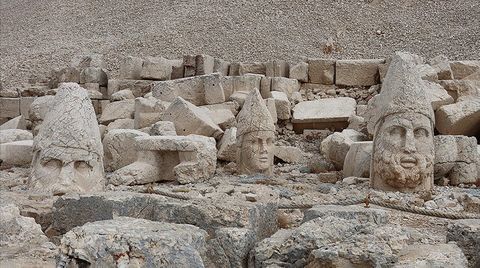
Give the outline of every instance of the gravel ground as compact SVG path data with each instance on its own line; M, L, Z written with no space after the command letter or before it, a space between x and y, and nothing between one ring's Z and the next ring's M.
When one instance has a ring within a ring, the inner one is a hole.
M110 71L115 75L120 61L125 55L150 56L160 55L171 58L177 58L184 54L203 53L233 61L263 61L271 59L301 60L307 57L325 57L324 50L326 42L333 43L335 50L327 57L342 58L368 58L385 57L397 50L407 50L428 57L444 54L451 59L478 59L480 43L480 2L476 0L449 1L445 0L355 0L327 0L323 1L301 0L270 1L232 0L157 1L149 0L128 1L124 0L87 0L73 1L51 0L38 1L30 0L16 0L0 2L1 37L0 48L0 80L4 88L12 88L32 77L43 77L52 69L66 66L75 54L93 52L104 54Z

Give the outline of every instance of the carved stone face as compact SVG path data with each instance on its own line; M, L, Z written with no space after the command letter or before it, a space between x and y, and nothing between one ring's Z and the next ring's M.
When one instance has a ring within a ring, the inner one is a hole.
M427 191L431 190L433 183L434 145L431 121L424 115L416 113L400 113L387 116L380 125L375 133L372 168L373 173L372 184L374 188L385 190L396 190L408 192L417 191Z
M274 154L274 142L275 136L273 131L256 131L245 134L239 139L238 158L238 168L240 173L245 174L261 174L272 175L272 171Z
M88 152L85 152L85 157L78 156L78 150L67 148L58 148L52 147L45 150L37 152L34 157L31 178L31 182L32 189L42 192L46 192L55 195L62 195L68 193L78 192L78 193L95 191L103 189L103 164L99 162L99 159L92 159L88 157ZM75 159L71 158L75 155Z

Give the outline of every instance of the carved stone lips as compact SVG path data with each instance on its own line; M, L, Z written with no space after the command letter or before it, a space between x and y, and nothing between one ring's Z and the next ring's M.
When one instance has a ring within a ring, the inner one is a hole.
M400 165L405 168L411 168L417 165L417 159L413 157L407 156L405 156L400 159Z
M261 156L259 159L260 162L267 162L268 160L268 156Z

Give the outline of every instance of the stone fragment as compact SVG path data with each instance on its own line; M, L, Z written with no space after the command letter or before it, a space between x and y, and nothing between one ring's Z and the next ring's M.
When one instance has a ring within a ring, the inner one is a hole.
M452 61L451 60L450 65L454 79L462 79L480 70L480 61L478 60L467 60L465 61Z
M152 90L152 80L123 80L109 79L108 84L108 86L107 95L110 96L114 93L121 90L127 89L131 90L134 96L136 97L140 97L144 96Z
M201 54L203 55L197 55L195 58L196 64L195 75L202 75L209 74L213 73L214 65L214 59L212 56Z
M441 134L448 135L463 135L472 136L480 134L479 123L480 125L480 98L475 98L470 100L466 100L451 104L442 106L435 112L436 128Z
M337 60L335 70L335 85L352 86L369 86L377 84L380 82L379 77L378 65L382 64L386 61L382 59L364 59L360 60Z
M135 107L135 99L127 99L127 100L112 102L108 103L103 111L101 116L99 122L103 124L107 124L118 119L125 119L129 118L132 119L134 115Z
M301 163L303 160L303 154L302 150L296 147L292 146L275 146L274 149L274 156L284 162L289 163Z
M160 121L153 124L150 130L150 135L153 136L176 136L177 134L176 132L174 123L169 121Z
M447 267L451 268L460 267L467 267L467 260L461 249L456 245L452 243L447 244L423 245L412 245L402 250L399 254L398 262L392 267L397 268L422 267Z
M478 71L476 71L476 72L469 75L463 78L462 80L471 80L480 81L480 70Z
M237 149L236 144L236 136L237 128L235 127L231 127L233 128L226 129L221 139L218 143L218 148L217 157L219 160L233 162L236 160Z
M448 94L452 96L455 102L459 102L463 100L469 100L473 98L480 98L480 81L470 80L444 80L439 82L444 88L448 93Z
M320 84L331 85L335 83L335 60L321 59L308 59L308 77L309 83Z
M54 96L43 96L35 99L30 106L29 112L29 116L31 123L32 121L32 126L31 126L34 136L38 133L39 127L43 121L45 116L49 109L54 98Z
M184 73L184 69L183 60L181 59L177 60L169 60L172 70L171 75L171 79L176 79L183 78Z
M102 190L104 186L103 167L103 148L100 137L100 132L93 107L85 89L74 83L63 83L59 89L37 135L34 140L33 151L32 171L29 178L29 188L33 191L56 195L60 195L70 192L85 192Z
M250 63L240 63L239 66L239 75L241 76L247 74L260 74L265 75L266 73L266 68L265 63L261 62L254 62Z
M141 75L143 63L143 59L136 57L130 56L126 56L120 66L120 75L121 79L130 79L137 80L141 79Z
M225 103L206 105L202 106L202 108L205 108L211 110L209 111L226 110L224 109L229 110L236 116L238 114L238 110L239 108L238 104L232 101L227 101L229 102L223 102Z
M356 177L370 178L370 163L373 146L372 141L361 141L359 142L354 142L350 144L350 147L345 157L343 168L343 177L349 177L351 176Z
M229 267L246 267L248 259L248 255L250 251L254 246L257 240L256 234L251 230L247 228L219 228L215 230L215 242L219 244L215 246L216 249L221 248L223 254L228 261ZM214 262L220 256L215 255ZM210 244L214 244L211 241Z
M282 120L286 120L290 119L291 115L291 105L289 100L287 96L284 92L275 91L271 91L272 98L275 100L276 111L278 119Z
M216 124L223 130L225 130L232 127L236 125L236 120L234 114L230 111L232 110L226 109L210 110L206 109L211 118L215 124Z
M22 115L24 119L29 120L30 120L29 113L30 107L37 97L20 97L20 115Z
M235 62L230 64L229 69L228 75L231 76L239 76L239 71L240 63L237 63Z
M142 79L159 80L171 80L172 67L169 61L162 57L147 57L143 62L140 76Z
M115 219L88 223L83 226L74 228L62 238L60 246L60 253L66 256L70 265L79 266L87 264L96 267L104 266L113 267L165 267L172 263L176 267L193 267L197 268L204 267L203 260L205 253L206 241L208 233L192 225L167 223L124 217L120 217Z
M477 150L477 141L475 137L471 137L450 135L438 135L434 137L435 151L435 156L434 175L435 179L445 178L449 179L451 185L466 184L474 184L477 180L477 167L476 167L479 156Z
M229 100L234 102L238 104L240 108L243 107L245 101L249 93L249 91L237 91L230 95Z
M478 267L480 264L480 257L478 253L480 250L480 224L478 220L474 219L469 219L465 220L461 220L455 221L449 224L447 228L446 242L455 241L459 247L460 247L467 258L468 259L469 267Z
M160 118L164 121L170 121L174 123L176 131L178 135L187 135L192 134L203 135L209 137L213 137L217 139L220 139L223 132L219 126L214 123L208 112L203 109L196 106L180 97L177 97L165 111Z
M59 83L70 82L79 83L81 78L81 69L80 69L73 67L68 67L58 70L53 70L51 76L53 77L53 81L50 81L50 85L52 88L57 87Z
M20 115L20 98L0 98L0 117L11 118L16 117Z
M425 81L426 86L425 89L427 95L430 100L433 110L435 111L439 108L444 105L453 104L454 100L447 92L442 86L436 83Z
M125 90L120 90L114 93L110 96L110 101L115 102L113 101L118 101L130 99L135 99L135 97L132 92L132 91L128 89L123 89Z
M27 140L33 140L33 136L32 133L26 130L18 129L7 129L3 130L0 130L0 144L18 141Z
M134 129L134 119L126 118L127 119L120 118L122 119L117 119L108 124L107 128L106 129L107 132L111 130L118 129Z
M216 167L217 153L215 139L197 135L189 135L187 136L160 136L140 137L136 138L136 145L138 153L137 160L133 163L117 170L109 178L109 182L115 185L126 185L145 184L158 181L177 181L182 184L191 183L204 179L208 179L214 174Z
M341 132L336 132L324 139L321 143L321 150L324 155L334 164L337 170L342 170L345 160L347 154L349 150L352 143L366 140L367 138L365 135L357 131L350 129L346 129Z
M271 96L271 77L262 77L260 83L260 90L261 96L265 99L270 98Z
M329 128L339 130L346 128L348 125L348 118L355 114L356 101L353 98L343 97L338 98L324 99L302 102L296 105L293 109L293 116L292 121L295 132L302 133L304 129L325 129Z
M27 166L31 164L32 160L32 155L33 140L21 140L17 141L2 143L0 145L0 165L8 167L17 166Z
M137 151L135 145L135 138L141 136L149 136L149 135L140 131L132 129L114 129L107 132L103 140L104 160L104 166L106 171L111 172L130 164L136 161L137 157Z
M283 77L272 77L271 80L271 91L278 91L283 92L288 96L286 97L290 98L293 92L298 92L300 88L300 83L295 79L291 79Z
M271 60L273 61L268 61L266 64L266 76L269 77L288 77L289 75L289 64L284 60Z
M203 83L204 90L205 104L216 104L225 102L225 95L223 87L221 82L220 75L221 74L212 74L214 75L205 76Z
M304 223L317 218L323 218L332 217L339 218L347 220L353 220L362 223L387 224L389 222L388 211L381 209L369 208L367 209L361 206L356 205L354 206L325 205L319 205L305 211L304 216L302 222Z
M70 63L70 66L78 69L82 69L90 67L105 68L106 68L106 64L104 60L104 58L102 54L94 53L89 53L87 54L78 54L73 57Z
M298 80L299 81L305 83L309 82L308 79L308 67L309 67L308 63L304 62L300 62L295 65L291 66L290 69L289 78Z
M101 86L107 86L108 82L108 76L104 70L100 68L96 67L89 67L84 69L83 69L81 73L80 74L80 83L84 84L87 83L97 83Z
M0 130L13 129L25 129L27 128L26 124L27 124L23 116L18 116L0 125Z
M195 55L184 55L183 57L184 75L182 76L187 77L195 76L196 66L196 60Z
M242 109L237 116L237 166L239 174L254 174L258 173L270 176L273 175L274 145L275 137L275 126L263 99L257 89L250 92Z
M453 78L451 67L447 57L443 55L438 55L440 56L435 57L429 61L429 64L434 68L437 73L437 76L439 80L452 80Z
M214 61L214 65L213 72L222 74L224 76L228 76L229 74L229 69L230 63L222 59L215 58Z
M157 99L153 98L144 98L140 97L135 99L134 125L134 129L140 129L151 125L159 121L160 121L162 113L167 109L168 105L167 103Z
M272 118L274 124L276 124L278 122L278 118L277 113L275 99L273 98L267 98L266 100L265 98L265 103L269 111Z

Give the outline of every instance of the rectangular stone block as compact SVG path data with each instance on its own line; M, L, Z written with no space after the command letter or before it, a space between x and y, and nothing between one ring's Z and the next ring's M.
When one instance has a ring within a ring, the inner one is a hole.
M172 67L171 79L176 79L183 78L184 73L184 69L183 60L169 60L170 63Z
M271 91L278 91L283 92L288 96L286 97L290 98L293 92L298 92L300 88L300 84L297 79L293 79L282 77L272 77L271 80Z
M214 58L211 56L201 54L203 55L197 55L196 58L196 68L195 75L202 75L209 74L213 73L214 65Z
M20 112L24 119L29 119L29 114L30 106L32 103L37 97L21 97L20 100Z
M5 118L11 118L16 117L20 115L20 98L0 98L0 117Z
M188 77L195 76L196 66L196 60L195 55L184 55L183 57L184 73L183 77Z
M335 60L323 59L308 59L308 79L309 83L322 84L329 85L334 84L335 80Z
M379 65L385 63L385 59L363 59L359 60L336 60L336 67L335 84L345 86L369 86L381 83L380 82Z
M123 79L130 79L137 80L141 79L141 74L143 62L143 59L137 57L127 56L120 65L120 77Z
M304 62L301 62L291 66L289 76L292 79L296 79L301 82L306 83L308 82L308 63Z
M240 63L231 63L229 68L229 72L228 75L231 76L238 76L239 74Z
M213 72L217 72L222 74L223 76L227 76L229 75L229 71L230 63L222 59L215 58L214 63L214 67Z
M274 60L266 63L266 76L269 77L289 77L289 63L284 60Z
M170 61L162 57L147 57L144 61L142 66L141 77L142 79L161 80L171 80L172 67Z
M265 75L266 73L266 68L265 63L261 62L253 62L251 63L240 63L239 68L239 75L244 75L249 73L252 74L260 74Z
M476 72L480 71L480 60L467 60L463 61L452 61L450 62L450 66L452 73L454 79L462 79Z

